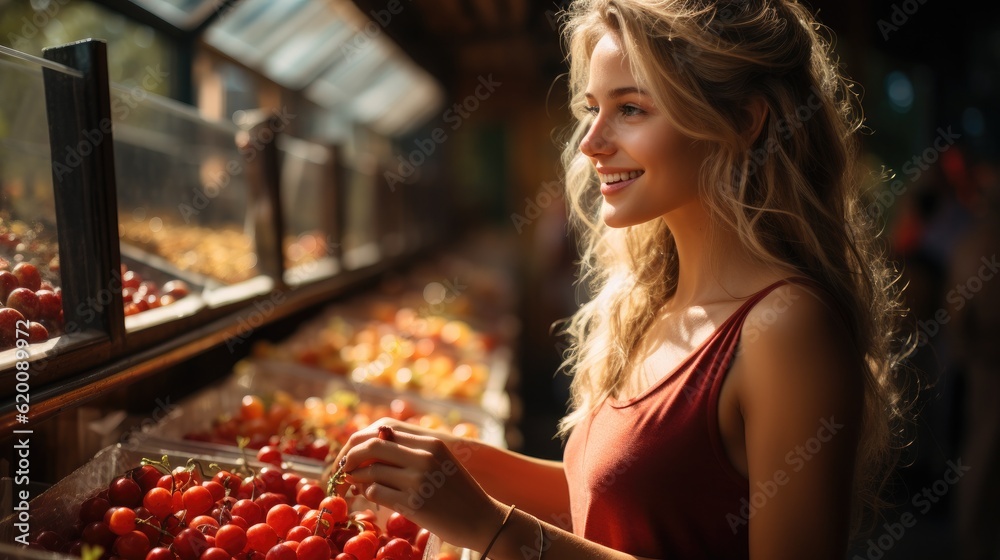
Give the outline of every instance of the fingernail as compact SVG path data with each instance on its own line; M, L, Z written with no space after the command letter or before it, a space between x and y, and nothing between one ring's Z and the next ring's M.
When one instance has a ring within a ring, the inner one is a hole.
M379 439L390 441L394 441L394 436L393 429L389 426L384 425L379 427L378 431L378 435Z

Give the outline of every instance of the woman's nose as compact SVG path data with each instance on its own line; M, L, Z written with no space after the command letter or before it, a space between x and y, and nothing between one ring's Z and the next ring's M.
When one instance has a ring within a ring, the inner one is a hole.
M593 121L589 130L582 140L580 146L581 152L586 156L591 158L611 153L614 149L613 132L610 127L606 126L602 119L598 118Z

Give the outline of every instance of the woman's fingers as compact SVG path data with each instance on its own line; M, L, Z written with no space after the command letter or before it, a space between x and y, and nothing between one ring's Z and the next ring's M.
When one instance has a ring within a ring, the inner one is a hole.
M374 483L386 486L397 490L401 490L412 485L413 481L413 470L385 463L375 463L356 469L347 475L347 482L365 487Z
M409 448L417 450L432 451L444 445L436 437L415 434L395 425L390 425L392 442L379 438L379 428L387 425L379 422L353 434L338 456L336 464L345 459L344 472L350 472L366 460L373 459L394 462L388 456L378 455L369 455L373 453L384 453L393 447L381 445L375 442L392 443L397 444L397 448ZM401 455L394 455L393 458L400 459Z
M377 438L381 427L387 426L391 428L394 440L396 434L405 433L411 433L410 425L388 417L384 417L374 422L367 427L352 434L338 453L333 465L338 465L352 448L372 438Z
M362 493L366 499L374 503L387 507L407 517L412 517L414 509L406 503L411 501L406 492L378 483L372 483L367 486Z
M429 445L428 442L417 440L412 437L397 437L395 442L372 438L352 448L345 457L343 472L350 474L360 467L365 466L373 461L391 464L402 467L417 468L426 468L430 463L430 452L423 448Z

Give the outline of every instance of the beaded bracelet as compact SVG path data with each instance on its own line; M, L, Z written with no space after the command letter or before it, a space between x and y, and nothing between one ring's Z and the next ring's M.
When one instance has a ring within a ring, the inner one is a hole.
M488 554L491 549L497 540L501 532L508 522L512 513L516 507L513 503L509 508L498 530L484 551L481 556L482 559L487 559Z

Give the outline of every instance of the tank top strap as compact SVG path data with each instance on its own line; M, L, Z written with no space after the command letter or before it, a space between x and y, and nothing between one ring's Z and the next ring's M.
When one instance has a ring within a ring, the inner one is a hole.
M777 281L748 297L740 307L730 316L730 320L738 324L742 322L749 313L751 309L775 290L785 285L792 283L799 283L821 288L821 285L813 280L805 277L789 277Z
M802 276L791 276L777 281L748 297L743 303L720 327L714 338L725 346L735 346L739 337L734 335L742 330L742 325L752 309L775 290L790 284L798 284L815 289L821 293L820 297L824 305L831 306L832 292L816 280ZM836 312L846 326L846 317L839 308Z

